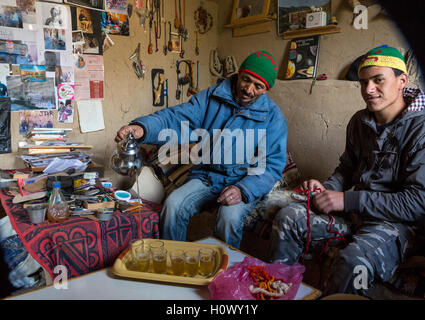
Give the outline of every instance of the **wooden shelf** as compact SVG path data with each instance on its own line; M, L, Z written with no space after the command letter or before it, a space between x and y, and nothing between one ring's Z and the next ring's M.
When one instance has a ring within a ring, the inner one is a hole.
M316 35L322 35L327 34L340 33L341 32L340 28L336 25L328 25L326 26L318 27L302 29L299 30L287 31L283 33L283 39L290 39L295 38L306 37Z
M242 19L245 20L241 22L237 22L225 25L224 27L229 28L238 28L250 25L253 25L270 21L274 20L273 19L272 17L265 17L263 18L259 18L254 20Z

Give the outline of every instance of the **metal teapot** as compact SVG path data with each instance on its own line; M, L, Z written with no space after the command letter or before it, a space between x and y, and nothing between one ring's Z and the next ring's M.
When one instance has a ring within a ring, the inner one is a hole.
M116 172L121 175L128 176L132 176L138 172L142 168L143 164L142 158L140 154L140 147L133 135L131 131L124 140L120 141L117 145L117 149L111 158L111 168Z

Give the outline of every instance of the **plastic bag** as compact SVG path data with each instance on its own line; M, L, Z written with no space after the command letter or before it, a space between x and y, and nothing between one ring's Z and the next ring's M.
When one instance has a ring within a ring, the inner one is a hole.
M255 296L249 291L249 286L254 283L246 266L264 266L266 271L277 279L281 279L286 283L292 283L292 286L287 293L278 299L281 300L293 300L295 297L302 281L302 275L305 271L305 267L299 264L295 264L291 266L286 265L282 263L266 263L258 259L250 257L246 257L243 261L236 264L224 271L219 273L208 286L210 293L210 299L215 300L255 300Z

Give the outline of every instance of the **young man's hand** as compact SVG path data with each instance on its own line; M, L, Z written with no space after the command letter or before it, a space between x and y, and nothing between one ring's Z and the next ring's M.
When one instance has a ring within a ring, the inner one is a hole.
M139 139L143 137L144 135L144 128L138 125L127 125L125 126L124 126L119 129L115 138L115 142L119 142L125 138L129 133L131 131L135 139Z
M316 193L313 199L313 204L319 211L327 214L333 211L344 211L344 192L335 191L329 190L325 190L319 193Z
M242 196L241 192L239 188L233 185L232 186L228 186L223 189L218 198L217 201L218 202L224 205L232 205L237 204L242 201Z
M320 181L313 179L309 179L311 180L307 180L302 183L302 189L308 189L312 191L314 195L325 190L327 189L319 182Z

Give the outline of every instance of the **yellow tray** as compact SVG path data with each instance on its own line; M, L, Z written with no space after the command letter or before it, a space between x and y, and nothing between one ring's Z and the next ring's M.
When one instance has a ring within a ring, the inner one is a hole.
M182 241L160 240L164 242L164 246L167 250L176 248L186 250L207 247L213 249L215 252L215 265L212 274L208 277L202 276L198 274L194 277L177 276L170 274L159 274L151 272L146 272L134 271L127 268L126 264L131 258L130 247L126 248L119 256L114 263L112 270L114 274L121 277L164 282L198 285L208 285L218 273L226 269L228 264L228 256L226 248L219 245L211 244L188 242ZM145 243L149 244L151 242L157 239L143 239ZM167 269L169 269L171 264L169 256L167 258Z

